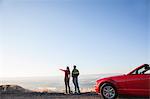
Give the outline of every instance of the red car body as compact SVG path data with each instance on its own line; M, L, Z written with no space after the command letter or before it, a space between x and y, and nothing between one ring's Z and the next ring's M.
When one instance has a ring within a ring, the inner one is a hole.
M96 82L95 89L97 93L98 93L102 92L100 91L101 89L100 90L101 86L105 83L108 83L114 86L117 91L117 94L128 95L140 96L144 96L149 97L150 95L150 67L148 64L144 64L140 66L135 69L129 73L125 75L115 76L105 78L97 80ZM149 68L148 68L146 72L145 68L146 70L145 65L148 65Z

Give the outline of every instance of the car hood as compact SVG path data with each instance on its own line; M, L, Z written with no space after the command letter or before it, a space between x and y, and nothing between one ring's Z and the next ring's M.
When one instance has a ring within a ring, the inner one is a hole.
M107 78L108 79L112 79L119 78L125 76L123 73L122 75L118 75L106 77L105 80Z
M119 78L125 75L123 74L121 75L111 76L98 79L97 81L105 80L110 79L108 80L113 79Z
M123 76L125 76L125 74L121 74L123 75L119 75L107 77L112 79L115 78L119 78Z

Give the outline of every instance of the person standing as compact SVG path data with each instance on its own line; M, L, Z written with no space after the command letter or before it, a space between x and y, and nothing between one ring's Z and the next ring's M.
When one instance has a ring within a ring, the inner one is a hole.
M78 82L79 70L75 68L77 67L74 65L74 70L73 68L72 73L73 83L75 87L75 93L78 93L80 94L80 91ZM77 92L77 91L78 91L79 92Z
M65 88L66 94L71 94L70 93L70 82L69 84L70 80L70 70L68 66L67 66L66 70L61 69L59 70L64 71L65 75L64 80L65 84ZM69 89L69 93L68 92ZM67 91L67 89L68 89L68 90Z

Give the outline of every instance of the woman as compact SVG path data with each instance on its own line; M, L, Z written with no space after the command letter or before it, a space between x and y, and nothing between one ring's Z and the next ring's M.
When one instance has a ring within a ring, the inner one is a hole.
M69 83L70 79L70 70L68 66L66 69L67 70L59 69L65 73L64 81L65 83L65 87L66 93L67 95L68 91L67 89L69 89L69 95L70 93L70 87Z

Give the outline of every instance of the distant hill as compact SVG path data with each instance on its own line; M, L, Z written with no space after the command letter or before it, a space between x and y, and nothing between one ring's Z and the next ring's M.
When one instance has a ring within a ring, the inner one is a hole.
M23 88L23 87L16 85L0 85L0 93L20 93L31 92L31 91Z

